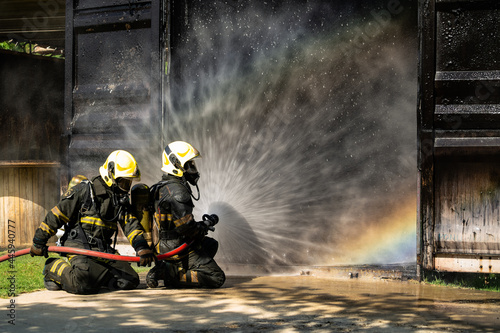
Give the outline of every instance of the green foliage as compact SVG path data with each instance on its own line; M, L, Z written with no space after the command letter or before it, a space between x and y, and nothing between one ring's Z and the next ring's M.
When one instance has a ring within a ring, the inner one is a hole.
M0 49L2 49L17 52L26 52L25 48L20 44L19 43L15 43L8 41L3 41L5 42L0 42Z
M34 51L36 50L35 48L39 45L26 42L14 42L11 40L7 41L0 42L0 49L16 52L22 53L26 53L36 55L53 57L58 58L63 58L65 57L60 54L53 54L41 53Z

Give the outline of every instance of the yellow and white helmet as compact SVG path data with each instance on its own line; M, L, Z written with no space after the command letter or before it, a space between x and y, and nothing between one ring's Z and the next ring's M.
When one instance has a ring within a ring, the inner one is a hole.
M183 175L191 170L193 172L197 172L194 162L186 164L187 162L192 160L198 157L201 157L199 151L190 144L186 142L182 141L174 141L166 146L163 152L162 157L162 166L161 170L164 172L178 177L182 177Z
M114 183L120 189L126 192L130 191L131 184L133 180L140 181L140 172L136 160L129 152L122 150L116 150L110 154L104 164L100 167L99 171L101 176L107 185L111 187Z

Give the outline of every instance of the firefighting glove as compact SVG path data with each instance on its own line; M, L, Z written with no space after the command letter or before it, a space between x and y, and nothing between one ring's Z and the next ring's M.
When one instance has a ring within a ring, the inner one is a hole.
M138 261L138 266L146 266L150 267L152 262L153 262L157 261L156 256L152 250L148 248L145 248L138 251L137 250L137 254L140 258L139 263Z
M195 229L193 233L194 238L202 238L206 235L208 234L209 226L202 221L200 222L196 222Z
M31 257L38 256L43 256L46 258L48 258L48 248L46 245L42 245L33 243L33 244L30 249L30 253Z

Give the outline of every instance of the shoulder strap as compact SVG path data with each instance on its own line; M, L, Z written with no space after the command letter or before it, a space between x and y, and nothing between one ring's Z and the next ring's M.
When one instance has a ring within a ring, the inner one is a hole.
M168 183L165 179L154 184L150 187L150 191L151 197L152 198L155 200L159 199L158 198L158 193L160 188L164 185Z
M88 180L84 180L86 181L81 181L88 184L88 190L87 195L81 207L80 212L81 213L83 213L87 211L92 208L92 206L96 205L96 209L100 209L97 206L97 202L95 198L94 190L92 182Z

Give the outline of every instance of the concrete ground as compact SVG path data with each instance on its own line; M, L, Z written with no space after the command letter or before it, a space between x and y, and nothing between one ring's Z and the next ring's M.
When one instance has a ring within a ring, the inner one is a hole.
M199 289L148 289L144 283L145 274L141 274L142 283L138 289L130 291L106 292L89 296L69 294L63 291L41 291L20 295L14 299L15 308L12 312L12 299L0 299L0 306L3 312L0 327L1 332L197 332L500 332L500 293L470 290L420 284L411 279L406 281L369 276L365 278L329 277L328 272L311 270L292 275L249 277L229 276L224 286L217 290ZM15 317L15 325L11 325L12 313Z

